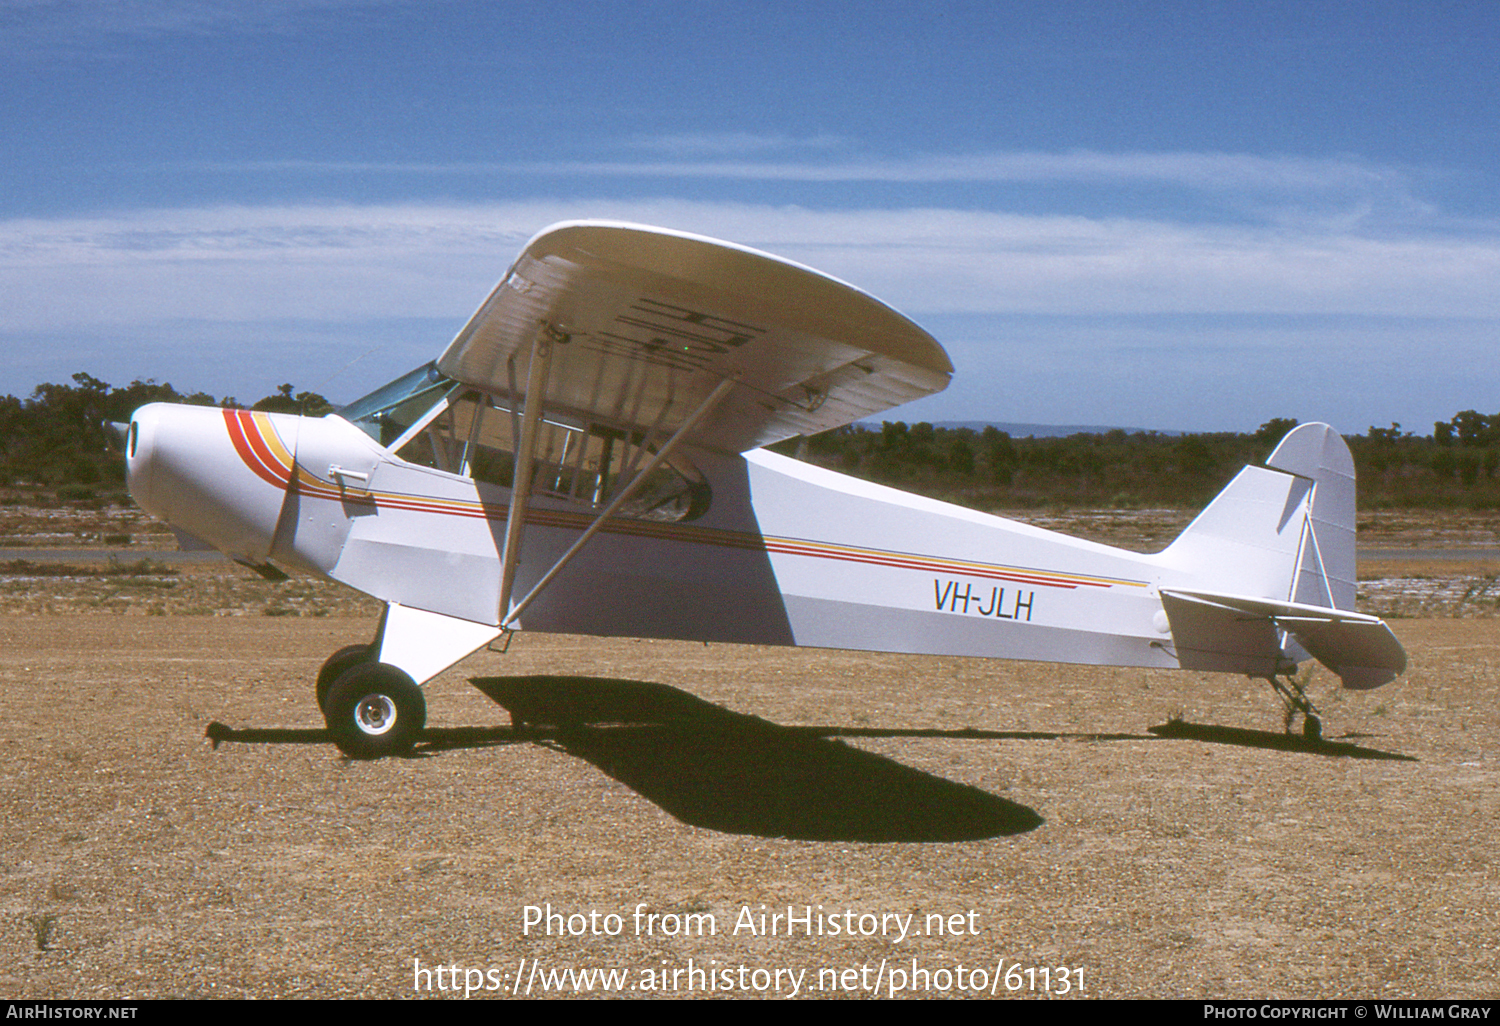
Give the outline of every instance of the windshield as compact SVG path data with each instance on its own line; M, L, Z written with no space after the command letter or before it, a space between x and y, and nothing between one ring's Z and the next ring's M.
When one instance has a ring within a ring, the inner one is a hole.
M336 411L337 415L359 427L382 446L388 446L399 438L405 431L458 386L439 372L434 362L422 366Z

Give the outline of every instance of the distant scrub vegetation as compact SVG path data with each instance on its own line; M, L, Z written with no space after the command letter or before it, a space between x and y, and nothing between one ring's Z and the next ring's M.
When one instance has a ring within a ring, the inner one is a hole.
M982 509L1071 508L1194 508L1204 505L1247 463L1261 464L1296 420L1273 419L1251 434L1219 433L1174 435L1118 430L1053 438L1014 438L999 429L941 428L925 423L885 422L879 431L852 425L810 438L779 443L774 449L844 473ZM1423 438L1394 425L1347 438L1355 460L1361 508L1447 508L1500 509L1500 416L1464 411Z
M152 401L243 408L232 396L219 400L206 393L181 394L169 384L138 380L125 387L115 387L81 372L72 376L73 385L41 384L25 401L12 396L0 396L0 487L36 490L64 501L93 500L100 494L124 489L124 462L106 426L111 422L128 422L133 410ZM277 392L254 403L249 408L271 411L321 413L334 408L321 396L306 391L295 395L289 383Z
M926 423L884 422L879 430L854 425L772 447L834 470L981 509L1201 507L1246 463L1261 463L1295 420L1273 419L1251 434L1221 433L1174 435L1118 430L1056 438L1014 438L999 429L942 428ZM80 372L71 385L41 384L29 398L0 397L0 486L62 501L98 500L123 490L123 460L108 434L107 422L126 422L135 408L156 401L243 408L234 398L180 393L170 385L143 380L118 388ZM1486 415L1469 409L1435 425L1431 436L1418 436L1396 424L1347 438L1356 460L1361 508L1439 508L1500 509L1500 414ZM334 408L323 396L286 386L248 406L253 409L318 415Z

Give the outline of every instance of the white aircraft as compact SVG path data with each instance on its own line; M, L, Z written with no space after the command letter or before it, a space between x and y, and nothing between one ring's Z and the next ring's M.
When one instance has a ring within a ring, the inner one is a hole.
M1355 612L1354 469L1347 446L1328 425L1302 424L1285 437L1263 467L1246 467L1172 545L1154 556L1119 550L858 480L763 450L762 445L851 423L946 387L953 369L943 347L911 321L857 288L766 253L683 233L619 223L567 222L534 237L498 286L439 358L324 418L165 404L137 409L126 432L129 490L141 507L168 522L187 546L212 546L274 578L283 568L322 575L374 596L386 604L374 641L337 651L319 671L315 694L336 744L352 757L374 757L408 750L426 722L422 683L511 630L803 646L1233 672L1268 679L1314 738L1320 721L1293 673L1313 656L1355 689L1378 687L1405 670L1404 650L1381 619Z

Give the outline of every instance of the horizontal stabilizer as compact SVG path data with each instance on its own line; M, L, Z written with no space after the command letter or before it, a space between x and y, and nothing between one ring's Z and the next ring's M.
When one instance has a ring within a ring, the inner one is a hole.
M1193 625L1204 620L1204 614L1221 619L1227 613L1253 633L1256 624L1274 626L1290 634L1302 648L1337 674L1347 689L1370 689L1392 681L1405 670L1407 661L1403 647L1380 618L1351 611L1307 604L1197 591L1162 591L1162 598L1178 648L1197 651L1200 644L1206 644L1209 650L1216 648L1210 639L1194 638ZM1179 623L1188 629L1179 633Z

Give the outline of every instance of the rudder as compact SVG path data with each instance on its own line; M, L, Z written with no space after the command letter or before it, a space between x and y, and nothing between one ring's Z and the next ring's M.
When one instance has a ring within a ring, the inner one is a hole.
M1356 589L1355 514L1355 471L1352 455L1342 437L1327 424L1312 423L1299 426L1285 436L1265 462L1267 466L1315 482L1296 576L1289 601L1354 610Z

